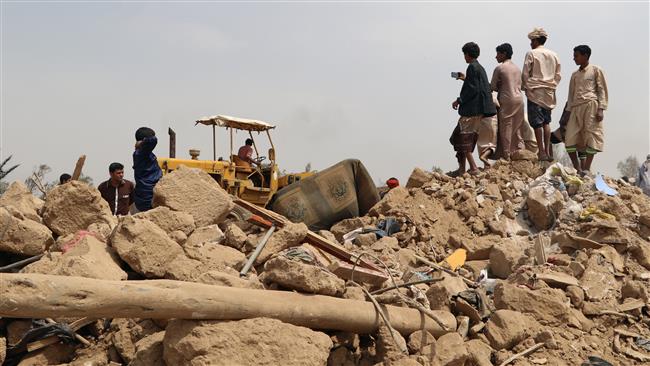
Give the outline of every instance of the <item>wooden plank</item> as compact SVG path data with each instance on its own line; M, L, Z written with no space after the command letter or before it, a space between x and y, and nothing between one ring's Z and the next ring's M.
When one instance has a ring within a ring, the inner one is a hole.
M579 281L574 277L567 274L562 273L558 272L551 273L541 273L535 274L536 278L545 282L551 287L560 288L565 288L570 285L575 286L579 286Z
M356 282L361 282L376 285L380 285L390 278L383 272L376 271L358 266L354 267L352 264L337 261L333 261L328 267L330 271L339 277L349 280L352 279ZM352 276L353 271L351 270L354 268L354 276Z
M338 258L350 263L356 263L358 256L355 254L346 250L345 248L338 244L328 240L321 236L311 231L309 231L305 240L309 243ZM384 272L381 268L373 263L361 257L358 262L358 266L380 272Z
M71 179L74 180L78 180L80 177L85 162L86 156L87 155L84 155L80 156L77 162Z
M357 259L357 255L351 252L350 252L340 245L329 240L309 230L306 239L307 242L339 259L349 263L354 263ZM269 220L277 226L281 228L291 222L288 219L281 215L269 210L238 198L233 200L235 204L250 211L254 214L259 216L264 219ZM365 259L361 258L359 261L359 266L380 272L384 272L381 268Z
M60 340L58 336L52 336L30 343L26 346L28 353L48 346L59 342ZM68 325L74 333L83 327L92 323L97 320L95 318L83 317ZM75 333L75 336L78 340L86 345L90 345L90 343L84 338Z

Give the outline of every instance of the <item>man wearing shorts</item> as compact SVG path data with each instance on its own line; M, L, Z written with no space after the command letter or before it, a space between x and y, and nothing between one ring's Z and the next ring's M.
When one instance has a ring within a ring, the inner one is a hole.
M539 150L538 155L539 160L549 160L551 146L550 142L551 130L549 125L551 121L551 112L556 104L555 91L561 79L559 58L556 53L544 47L548 36L547 32L541 28L535 28L528 36L532 50L526 54L522 72L522 88L525 92L527 99L527 111L529 123L534 129Z
M592 51L588 45L580 45L574 48L574 60L579 69L572 74L569 87L568 103L566 109L570 114L565 133L565 146L575 168L583 174L589 174L595 154L603 151L604 146L603 119L608 102L608 93L606 81L602 69L588 62ZM577 151L580 146L585 146L587 156L583 167L579 161Z
M468 66L465 74L459 73L458 79L464 80L460 95L452 104L452 108L458 111L460 117L450 141L454 146L459 167L452 175L461 175L465 173L466 160L469 164L469 174L475 175L479 172L472 154L477 141L477 135L480 122L482 118L496 115L496 108L493 102L489 83L486 72L477 59L480 54L480 48L475 42L468 42L461 48Z

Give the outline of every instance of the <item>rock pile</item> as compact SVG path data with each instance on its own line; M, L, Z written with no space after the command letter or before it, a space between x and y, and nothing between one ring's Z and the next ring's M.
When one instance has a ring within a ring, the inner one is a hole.
M27 365L321 365L408 365L481 366L509 364L520 365L579 365L591 358L604 360L613 365L638 365L650 363L650 198L622 181L605 180L619 192L613 197L597 190L591 177L579 179L561 165L543 166L526 154L499 163L477 176L450 177L416 168L405 186L390 190L365 217L344 220L319 234L387 270L392 278L380 285L353 284L327 270L332 257L308 243L308 228L302 224L289 224L275 232L245 278L238 273L267 230L229 216L234 201L206 173L184 168L165 176L155 189L154 210L116 219L95 191L79 181L58 187L41 202L17 182L0 198L0 267L31 256L44 254L39 260L18 269L22 272L116 280L168 279L242 288L287 291L369 301L387 305L424 309L422 317L445 313L457 326L435 334L420 330L403 335L384 324L370 334L309 328L253 315L246 319L232 321L165 319L53 319L60 324L84 324L76 330L89 344L29 341L31 353L21 343L30 328L43 326L24 319L0 318L0 363ZM378 228L389 218L394 218L401 230L388 236ZM466 257L455 271L445 259L458 250ZM8 304L0 300L0 310Z

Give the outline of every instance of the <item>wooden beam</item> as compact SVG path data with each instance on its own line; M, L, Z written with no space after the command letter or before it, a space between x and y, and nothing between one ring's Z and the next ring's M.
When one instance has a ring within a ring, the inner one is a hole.
M79 180L79 179L81 175L84 164L85 163L86 155L81 155L78 160L75 167L73 174L71 179L74 180Z
M358 256L340 245L329 240L317 234L312 231L308 231L306 241L318 248L345 262L354 264L357 260ZM273 223L277 226L281 228L291 222L283 216L275 212L271 211L238 198L233 202L243 208L248 210L257 215ZM379 272L384 273L383 269L373 263L361 258L358 262L359 266Z
M326 329L365 334L375 332L382 323L381 317L371 302L292 292L226 287L189 282L164 280L128 281L110 281L79 277L21 273L17 274L0 274L0 287L3 291L0 297L0 317L20 318L72 317L116 318L189 319L238 320L259 317L269 317L288 323L313 329ZM447 330L416 309L382 305L394 329L407 336L417 330L425 329L437 337L456 329L456 318L448 311L433 311L443 322Z
M176 134L174 130L170 127L168 128L169 140L169 158L175 158L176 156Z
M334 261L326 268L336 275L341 278L374 285L380 285L390 278L385 272L381 272L359 266L355 267L351 264L337 261ZM353 268L354 267L354 277L353 274Z

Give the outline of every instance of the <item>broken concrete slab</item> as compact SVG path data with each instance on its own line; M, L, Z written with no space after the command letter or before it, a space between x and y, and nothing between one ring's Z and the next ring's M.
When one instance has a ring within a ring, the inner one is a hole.
M376 356L377 360L381 360L385 363L390 364L405 358L405 354L408 352L407 349L406 341L399 332L392 330L385 325L381 325L377 331L376 340Z
M517 311L507 310L496 310L490 317L486 325L485 334L490 343L490 346L496 350L506 349L510 349L520 342L529 337L535 337L541 329L541 325L532 317L521 313Z
M406 188L419 188L433 179L433 175L431 173L417 167L413 169L413 170L407 181Z
M186 212L193 216L196 227L201 227L222 222L234 206L232 199L224 189L208 174L202 170L189 168L182 166L168 174L164 175L154 188L153 206L165 206L175 211Z
M41 254L49 247L54 244L52 233L48 227L35 221L25 218L23 219L15 217L10 210L14 209L10 206L7 207L0 207L0 226L2 229L2 237L0 241L0 252L5 252L29 256Z
M451 297L459 293L468 289L468 288L464 281L459 277L450 275L444 272L440 274L443 280L431 283L429 288L426 293L427 299L428 299L432 310L450 310L451 306Z
M264 271L260 277L263 282L272 281L286 288L304 292L333 296L341 296L345 290L345 282L328 271L323 268L287 258L281 255L273 258L267 261L264 266Z
M563 291L558 289L544 288L536 290L532 290L500 281L495 287L494 296L494 304L497 309L505 309L512 310L531 315L540 323L546 325L558 325L569 324L579 329L583 328L580 320L571 313L569 303Z
M158 332L143 338L135 343L135 353L129 366L140 366L161 365L164 363L163 358L163 352L164 348L163 341L165 333L164 331Z
M491 249L494 245L502 240L500 236L492 235L482 236L474 238L462 238L452 235L451 234L449 241L452 246L464 249L467 251L467 260L484 260L489 259Z
M102 197L98 190L80 181L72 181L66 184L57 186L48 192L43 208L43 221L56 235L66 235L75 233L80 230L85 230L92 224L101 222L112 223L113 219L108 203Z
M343 243L343 235L344 235L356 229L371 225L372 221L370 217L355 217L353 218L345 219L333 225L329 230L334 236L339 243Z
M73 237L68 244L63 247L67 249L64 253L58 252L49 252L39 260L33 263L28 265L21 270L22 273L37 273L68 276L75 276L109 280L127 280L127 273L122 270L120 266L120 259L113 249L97 239L92 235L79 235Z
M198 246L184 246L185 253L189 258L201 261L209 269L219 270L224 267L228 267L239 270L243 267L246 261L246 258L244 254L236 249L226 246L213 243L207 242Z
M246 234L240 227L233 223L226 226L224 233L225 239L223 244L234 248L240 250L242 250L245 246L247 238Z
M308 365L321 366L326 364L332 344L331 339L324 333L266 318L255 318L237 321L207 321L171 320L167 326L164 339L164 361L169 365L185 366L202 364L245 365L268 365L303 366Z
M11 183L0 197L0 207L5 206L11 206L21 213L24 217L40 223L42 220L39 214L44 205L44 201L34 196L25 185L24 183L16 181Z
M630 251L634 257L637 262L645 268L650 270L650 244L641 242L638 242L630 247Z
M369 210L369 215L377 217L381 215L389 215L393 209L398 207L409 195L408 189L400 186L390 190L378 203Z
M408 340L407 344L408 350L412 353L416 353L421 352L427 346L436 343L435 337L426 331L418 330L408 336Z
M528 208L528 216L538 230L545 230L551 227L557 218L559 213L564 206L564 199L561 193L557 189L541 186L537 186L530 189L526 201ZM547 188L552 190L548 193Z
M477 366L493 366L491 361L494 350L487 344L481 340L477 339L473 339L465 342L465 346L469 354L468 361L470 365Z
M450 366L463 366L469 357L469 355L462 338L458 333L452 332L441 336L437 339L435 347L435 355L432 361L431 365Z
M218 225L214 224L212 225L206 226L198 228L189 236L184 244L184 248L200 247L207 243L215 244L219 244L223 242L225 236L221 229L220 229Z
M179 211L174 211L167 207L163 206L160 206L144 212L140 212L134 215L134 217L148 220L156 224L168 234L169 234L175 231L182 231L187 237L194 231L195 227L194 219L192 215L188 213Z
M530 243L524 238L515 237L517 238L510 238L502 239L493 246L490 252L490 263L489 268L491 273L498 278L506 278L516 270L520 266L530 260L524 251L530 246Z
M285 249L295 246L299 246L305 239L307 235L308 229L306 225L302 223L289 223L281 229L274 232L264 248L259 255L255 262L256 265L262 264L272 256L277 253Z
M536 278L543 281L551 287L556 288L567 288L567 286L579 286L578 280L574 277L570 275L564 273L558 272L549 272L545 273L537 273Z
M112 235L110 239L110 244L116 251L122 260L128 264L137 272L149 278L163 278L167 272L166 268L172 260L183 253L182 247L171 239L162 229L152 222L130 216L121 217L119 223Z
M584 289L586 298L592 301L598 301L606 298L619 288L611 266L606 266L600 254L593 254L586 263L585 269L581 277L580 282L581 287Z

